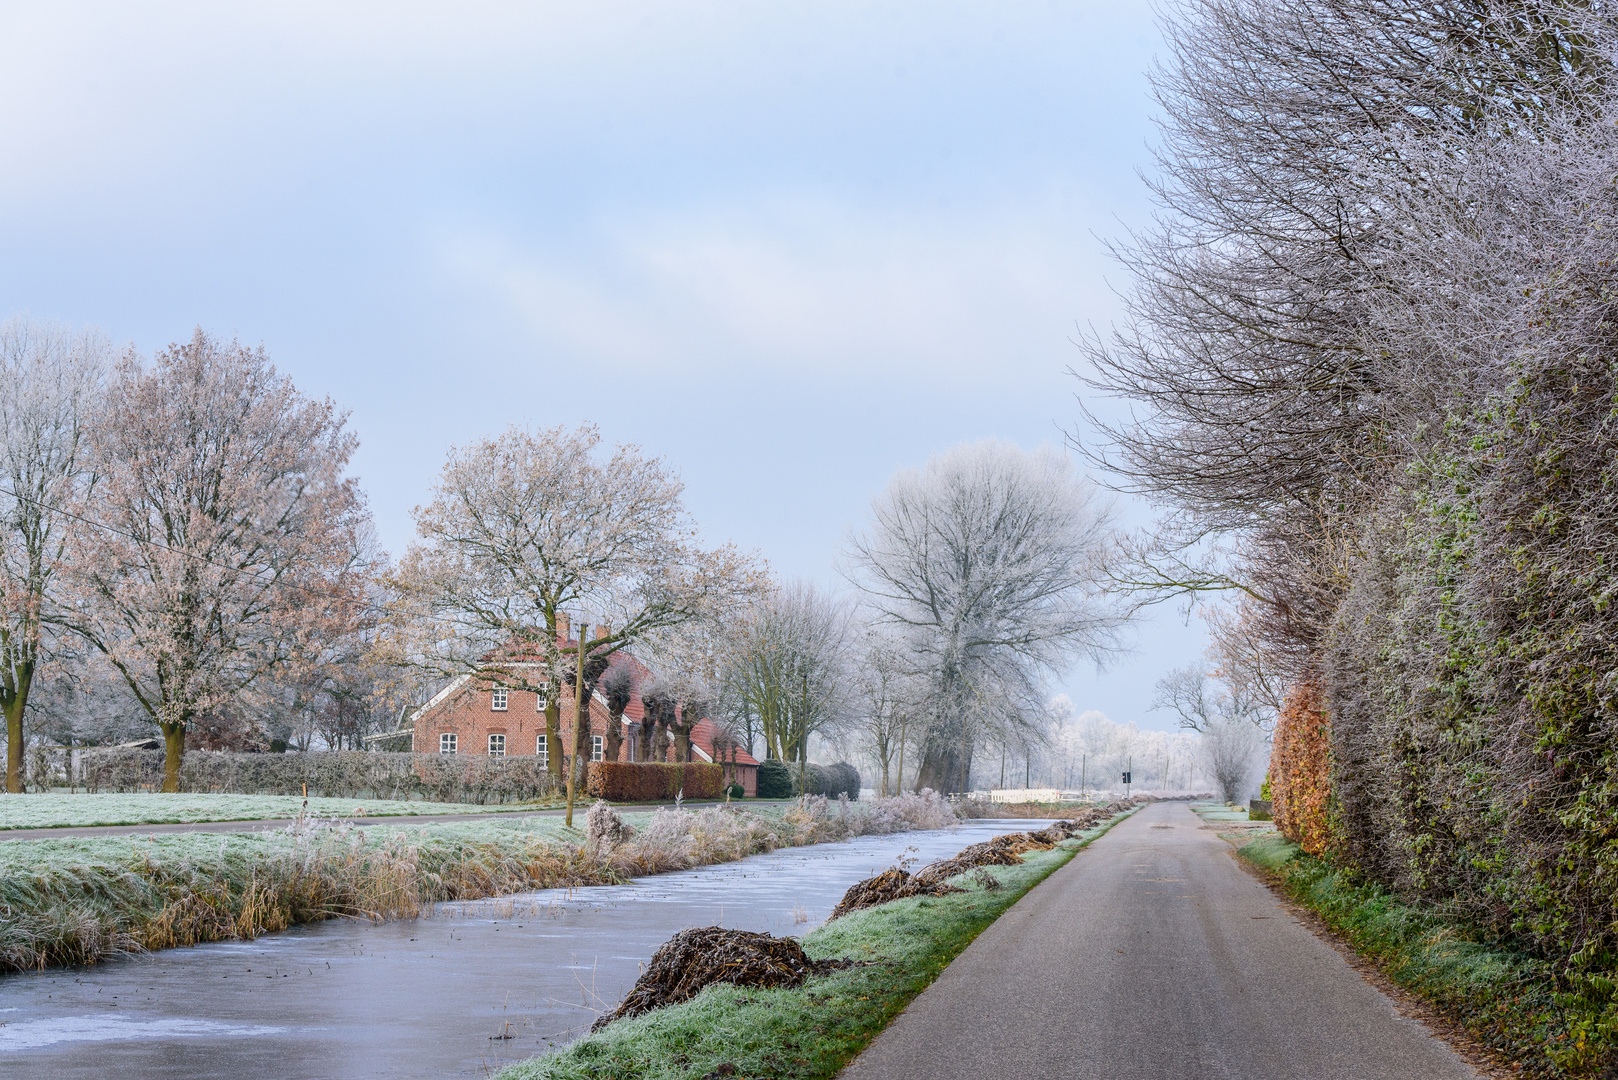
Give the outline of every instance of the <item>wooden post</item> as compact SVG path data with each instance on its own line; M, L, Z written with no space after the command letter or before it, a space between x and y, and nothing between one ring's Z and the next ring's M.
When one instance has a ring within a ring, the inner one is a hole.
M578 645L576 651L575 690L575 708L572 721L572 753L569 763L567 787L566 827L572 828L576 785L580 752L580 715L584 707L584 697L583 693L585 652L588 623L581 622L578 629Z

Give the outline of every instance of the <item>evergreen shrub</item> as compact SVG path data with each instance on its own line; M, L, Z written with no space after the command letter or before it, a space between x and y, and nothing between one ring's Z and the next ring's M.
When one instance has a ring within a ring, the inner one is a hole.
M759 798L792 798L796 793L793 773L784 762L772 758L761 762L758 770L757 793Z

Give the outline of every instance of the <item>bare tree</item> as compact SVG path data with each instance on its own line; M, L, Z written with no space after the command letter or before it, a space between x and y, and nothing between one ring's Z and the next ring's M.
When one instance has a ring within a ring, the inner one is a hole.
M902 785L904 744L914 717L919 690L909 673L902 640L888 630L873 628L866 631L863 652L852 666L850 709L860 742L877 764L880 772L879 795L889 795L891 771L893 793L897 793Z
M1156 685L1157 692L1152 707L1156 709L1171 709L1179 715L1181 728L1205 733L1224 723L1247 723L1266 733L1273 728L1276 714L1270 703L1243 684L1228 685L1211 678L1203 668L1192 665L1177 669L1160 678Z
M841 723L845 715L851 619L848 604L808 583L798 582L777 587L754 606L746 618L737 620L727 658L727 681L758 719L767 757L799 763L801 781L806 770L809 738Z
M1102 596L1098 563L1113 534L1111 509L1058 451L1047 448L1030 454L1006 443L984 442L960 446L934 457L922 471L901 471L874 504L871 529L850 539L850 575L882 622L904 635L910 668L925 682L925 744L916 786L948 791L967 789L974 743L981 731L1034 724L1044 709L1043 677L1082 655L1099 660L1118 647L1117 633L1125 617Z
M96 408L111 354L107 341L96 332L77 332L20 319L0 326L0 705L7 727L6 791L22 791L23 721L35 681L54 650L53 622L59 615L60 569L69 557L70 520L64 515L90 480L88 421Z
M368 521L361 496L343 472L357 442L332 402L307 400L272 367L265 352L218 341L198 330L190 342L161 351L148 366L133 352L118 365L94 439L98 481L92 498L79 503L73 565L74 604L64 621L110 662L163 734L167 748L164 790L177 791L187 729L200 716L223 708L303 648L362 593L366 569L355 557Z
M421 542L411 546L391 580L397 594L387 638L397 660L446 678L468 675L479 685L502 685L544 694L549 745L561 745L559 704L562 682L577 665L579 652L599 661L649 634L728 607L748 595L756 578L752 560L734 548L702 549L682 504L683 484L658 460L621 445L605 461L597 459L600 433L589 424L570 432L558 428L536 432L517 429L451 452L429 504L415 511ZM595 621L600 635L588 642L572 642L566 627L569 612L578 622ZM561 755L552 755L553 769L562 768Z

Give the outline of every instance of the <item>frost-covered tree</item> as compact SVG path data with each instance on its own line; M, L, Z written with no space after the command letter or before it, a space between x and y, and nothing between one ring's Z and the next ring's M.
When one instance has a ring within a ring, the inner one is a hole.
M909 668L924 682L923 749L916 786L956 792L968 787L973 749L985 732L1037 725L1045 706L1044 678L1083 655L1099 660L1115 649L1123 615L1107 600L1100 583L1100 560L1115 534L1111 508L1058 451L1048 448L1030 453L1006 443L988 441L959 446L932 458L923 469L900 471L873 504L871 526L849 540L849 574L880 621L903 636Z
M735 622L727 657L726 682L757 719L767 758L799 762L800 774L805 771L810 737L825 734L843 722L846 714L852 629L851 613L847 602L808 583L794 582L774 588Z
M420 542L413 544L390 579L396 594L386 644L395 659L445 679L468 674L480 685L501 685L545 694L549 745L561 745L559 701L582 645L568 636L568 620L593 622L599 634L582 647L597 663L638 640L705 615L726 612L750 595L758 576L752 559L733 547L703 548L683 504L683 483L661 462L628 445L600 455L601 434L592 424L573 429L511 430L451 452L429 503L415 512ZM551 767L560 771L562 754L554 754Z
M62 619L110 663L163 734L167 749L163 790L176 791L187 730L201 715L225 708L340 622L363 596L368 570L356 556L369 521L361 496L344 471L357 442L332 402L308 400L271 365L265 352L219 341L198 330L188 343L168 347L147 363L131 352L117 367L92 436L97 485L76 507L71 609Z
M71 521L64 515L80 496L93 470L90 462L88 428L99 404L102 382L110 362L110 347L102 335L17 319L0 326L0 704L7 726L6 791L22 791L24 718L36 679L56 648L58 637L53 623L60 615L62 572L73 555L68 545Z

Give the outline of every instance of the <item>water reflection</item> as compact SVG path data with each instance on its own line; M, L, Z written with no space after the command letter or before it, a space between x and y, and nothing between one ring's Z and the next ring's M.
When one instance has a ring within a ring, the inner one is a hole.
M949 832L916 832L778 852L733 864L653 877L618 887L544 891L473 903L442 905L425 919L377 925L336 920L246 942L174 950L86 969L0 977L0 1075L61 1078L291 1080L481 1076L576 1037L626 992L655 948L680 929L711 924L782 934L802 933L821 923L849 885L906 857L927 862L991 835L1043 823L971 822Z

